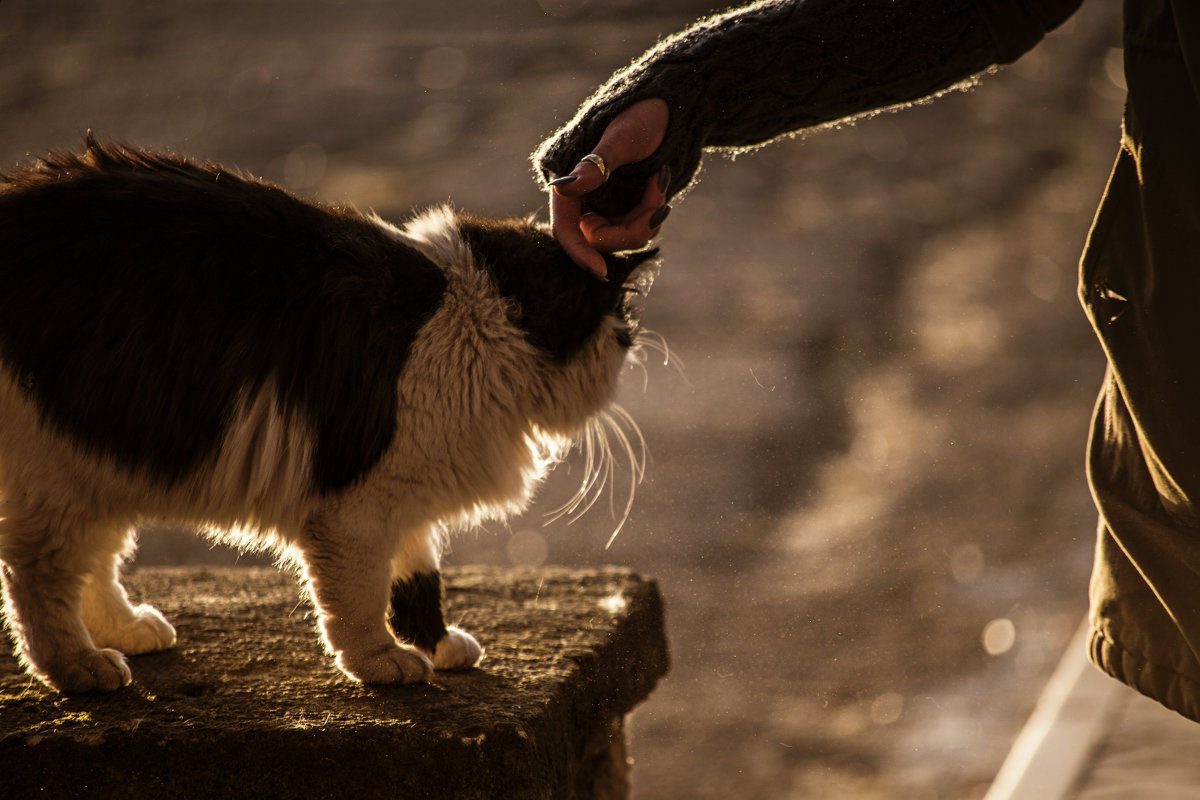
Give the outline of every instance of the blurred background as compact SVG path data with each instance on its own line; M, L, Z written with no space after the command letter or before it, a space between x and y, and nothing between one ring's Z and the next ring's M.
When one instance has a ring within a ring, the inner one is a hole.
M1020 63L934 103L799 137L732 160L710 155L699 184L676 208L660 240L665 262L643 318L669 344L670 364L656 354L628 373L621 402L639 423L651 456L630 517L609 549L615 522L605 499L577 522L545 524L547 514L574 493L582 464L560 466L527 516L457 538L447 563L624 565L659 579L666 598L674 671L631 720L637 798L958 798L982 796L1084 612L1095 518L1083 475L1083 447L1104 361L1075 299L1075 266L1117 146L1123 93L1117 0L1095 0ZM54 149L79 149L84 133L216 160L275 180L303 196L375 210L391 220L444 200L483 214L545 214L527 154L611 74L660 38L719 8L703 0L456 0L448 3L195 0L186 4L121 1L0 0L0 170ZM182 532L143 532L139 564L253 563ZM617 475L613 504L621 515L629 470Z

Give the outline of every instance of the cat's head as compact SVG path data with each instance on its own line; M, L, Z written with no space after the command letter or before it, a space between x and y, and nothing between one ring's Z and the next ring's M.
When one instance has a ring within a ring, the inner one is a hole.
M611 400L617 373L638 341L638 300L646 293L653 278L655 250L605 255L608 271L607 279L575 264L551 234L548 226L526 219L498 219L470 215L443 207L432 210L405 225L404 233L420 242L422 251L446 270L453 261L461 265L456 272L467 284L481 279L490 286L512 330L530 345L532 367L524 373L528 398L540 399L528 410L534 422L552 432L570 434Z
M606 279L574 263L544 225L522 219L496 219L459 214L458 227L474 253L477 265L490 273L501 295L514 303L519 310L519 324L532 342L563 364L577 354L603 327L610 326L616 342L627 348L631 347L637 331L636 298L648 289L652 270L639 268L655 256L656 250L604 255L607 266Z

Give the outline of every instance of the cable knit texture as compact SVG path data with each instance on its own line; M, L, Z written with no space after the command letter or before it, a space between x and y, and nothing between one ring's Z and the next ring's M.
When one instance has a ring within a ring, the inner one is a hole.
M618 72L581 107L575 118L541 145L533 157L540 179L569 173L597 142L610 120L634 102L658 96L667 101L671 118L663 145L650 159L616 170L607 184L587 198L592 208L607 216L619 215L637 204L649 176L667 164L672 176L668 197L677 194L693 182L704 148L748 148L805 128L921 99L950 87L1003 60L1011 60L1041 39L1040 24L1057 25L1080 0L978 0L977 4L937 0L768 0L702 21L658 44L627 68ZM1023 9L1011 25L1002 28L1003 10ZM1061 13L1024 11L1026 5L1068 9ZM1010 37L998 44L996 35Z

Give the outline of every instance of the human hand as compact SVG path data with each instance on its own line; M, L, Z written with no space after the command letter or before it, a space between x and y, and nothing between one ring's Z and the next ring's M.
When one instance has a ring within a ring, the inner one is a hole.
M582 160L569 175L551 181L550 214L553 234L574 262L604 276L608 270L601 253L641 247L657 234L670 209L666 204L666 193L671 179L667 167L649 178L639 204L620 217L608 218L586 208L587 195L604 184L610 172L622 166L644 160L652 155L663 141L669 116L668 106L662 99L653 98L633 104L610 122L592 152L605 166L605 170L591 160Z

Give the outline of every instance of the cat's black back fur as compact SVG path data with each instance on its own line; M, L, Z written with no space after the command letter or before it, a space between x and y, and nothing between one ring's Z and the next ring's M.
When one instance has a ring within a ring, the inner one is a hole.
M446 280L439 269L412 248L357 213L313 206L268 184L212 166L89 142L84 156L56 155L10 178L0 204L0 354L55 425L126 466L149 466L158 477L177 481L213 454L240 394L274 381L284 414L303 414L315 433L313 480L320 492L341 488L368 470L390 442L395 424L396 382L414 336L440 303Z

